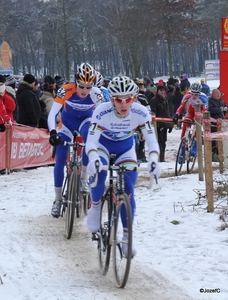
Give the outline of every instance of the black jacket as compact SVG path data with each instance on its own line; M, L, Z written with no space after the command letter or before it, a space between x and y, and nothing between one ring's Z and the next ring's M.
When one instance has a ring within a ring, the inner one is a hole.
M34 127L37 127L41 116L41 108L39 102L30 86L27 82L22 81L17 91L16 96L19 108L19 114L18 123L21 124Z
M174 113L176 113L176 111L179 107L181 103L183 96L183 94L179 91L175 91L174 95L172 97L172 102L174 106Z
M217 100L212 98L209 98L208 109L209 113L210 111L210 116L215 119L222 118L222 119L224 118L224 114L221 110L222 107L227 107L225 103L222 99Z
M167 99L163 97L158 94L156 94L155 97L153 97L150 104L151 110L151 112L155 114L157 118L158 117L167 118L171 118L170 114L169 105ZM157 122L157 126L161 128L169 128L173 127L172 123Z

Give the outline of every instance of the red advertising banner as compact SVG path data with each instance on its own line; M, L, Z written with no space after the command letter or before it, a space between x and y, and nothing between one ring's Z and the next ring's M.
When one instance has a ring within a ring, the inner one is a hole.
M0 132L0 170L2 170L6 169L6 151L7 147L6 138L6 133L4 132Z
M46 165L55 163L55 160L51 157L52 153L52 147L49 143L49 134L47 130L35 128L24 126L13 125L11 133L10 158L10 166L8 166L8 169L14 169Z
M228 19L227 17L223 17L225 18L222 18L222 28L221 32L222 30L221 43L221 48L224 49L228 49Z

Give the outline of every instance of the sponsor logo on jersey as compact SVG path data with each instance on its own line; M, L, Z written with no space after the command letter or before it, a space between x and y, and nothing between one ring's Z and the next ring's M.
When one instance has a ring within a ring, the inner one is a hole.
M113 129L120 129L118 130L124 129L128 129L130 127L130 123L110 123L110 128Z
M97 119L100 120L102 116L103 116L113 111L113 108L110 108L110 109L102 111L97 115L96 116Z
M146 113L140 109L138 109L132 108L131 111L136 114L143 116L145 118L147 115L147 113Z

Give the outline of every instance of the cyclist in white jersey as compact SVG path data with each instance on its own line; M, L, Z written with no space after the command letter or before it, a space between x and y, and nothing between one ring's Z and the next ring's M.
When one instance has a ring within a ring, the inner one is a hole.
M100 105L94 110L87 139L86 148L86 152L89 158L89 162L87 167L88 175L92 176L97 173L95 162L99 160L99 169L97 186L91 188L92 204L90 210L88 211L87 224L88 229L93 233L97 232L99 228L100 214L100 201L105 189L105 183L107 172L102 170L102 165L108 165L109 161L109 157L111 153L116 154L116 159L115 163L118 165L137 166L137 159L135 151L134 138L134 132L139 126L142 131L148 147L149 157L148 170L151 176L155 176L159 177L161 169L158 162L159 154L159 148L152 122L151 116L146 107L136 102L138 91L138 86L129 78L125 76L119 76L112 79L108 86L108 90L111 96L111 101ZM129 195L132 212L132 218L133 220L136 206L134 195L134 188L137 177L137 172L133 171L129 171L125 175L124 179L125 183L125 193ZM123 232L124 238L128 237L125 212L121 216L123 227ZM151 171L152 162L156 167ZM137 252L132 248L132 256ZM123 249L124 253L127 249Z

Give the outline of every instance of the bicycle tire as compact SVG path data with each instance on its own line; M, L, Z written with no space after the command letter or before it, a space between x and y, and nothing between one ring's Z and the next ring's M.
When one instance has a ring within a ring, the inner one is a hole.
M182 138L180 142L179 147L177 153L175 165L175 176L176 176L180 175L182 168L182 167L185 162L185 150L184 152L182 160L182 163L181 164L178 162L182 148L183 144L187 141L186 140L185 138Z
M76 214L77 218L80 218L82 209L82 199L80 191L80 183L81 177L78 173L77 175L76 184L76 195L75 200Z
M109 268L111 253L110 235L111 209L112 211L111 205L109 200L102 196L101 205L100 228L98 233L99 237L98 244L99 267L101 274L105 276Z
M86 217L88 213L88 210L91 206L91 197L90 193L82 193L82 197L84 214Z
M132 256L132 215L130 203L128 196L124 193L124 194L120 195L116 207L116 219L112 228L113 232L112 250L113 266L115 281L117 288L124 288L127 282L129 274ZM127 225L128 231L128 240L123 240L123 230L121 218L121 212L122 208L126 210ZM122 251L122 247L123 243L127 243L128 245L127 255L125 256ZM112 237L112 232L111 235Z
M66 207L65 212L66 216L65 223L65 230L66 238L69 239L70 239L72 234L74 222L75 210L75 206L77 182L77 169L75 165L70 175L69 176L67 188L67 192Z
M190 146L190 152L189 156L187 160L187 173L190 174L192 173L194 166L196 161L197 155L191 155L191 149L193 145L194 141L193 139Z

